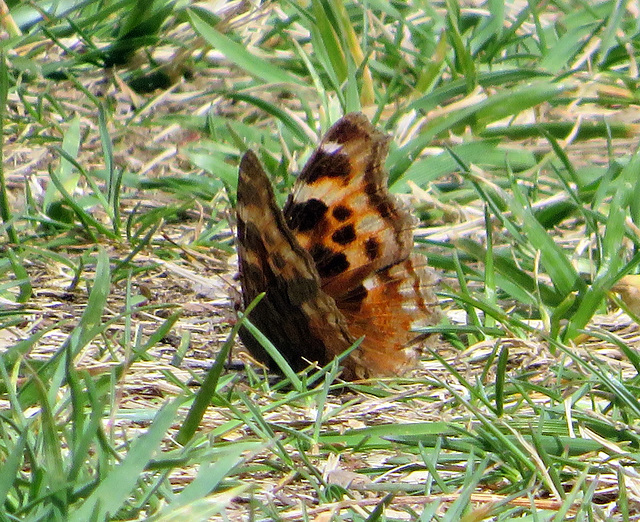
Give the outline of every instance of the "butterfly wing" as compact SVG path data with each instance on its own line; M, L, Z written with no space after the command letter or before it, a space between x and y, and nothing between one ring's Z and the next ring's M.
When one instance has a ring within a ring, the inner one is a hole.
M405 260L376 271L367 277L356 287L336 300L336 304L347 320L350 333L355 337L366 336L360 346L360 364L367 368L367 375L399 375L415 367L419 353L416 347L416 341L422 336L413 330L435 324L440 320L440 311L434 289L436 278L434 272L426 266L426 257L415 253Z
M345 315L351 334L355 337L366 336L360 347L359 359L367 375L385 375L401 373L414 364L418 353L412 345L418 336L411 328L436 323L440 315L433 289L435 278L423 255L412 255L414 219L410 212L387 189L388 176L383 166L388 149L388 138L374 128L363 114L351 112L331 127L303 169L284 208L284 215L290 228L301 245L309 252L317 267L323 290L335 299L337 306Z
M331 127L299 175L292 193L283 210L288 224L302 246L308 250L316 264L325 291L335 297L354 288L370 273L408 257L413 247L413 230L415 222L410 212L402 206L387 189L387 175L383 167L388 148L388 137L377 131L362 113L350 113Z
M271 184L254 153L248 150L240 162L237 195L237 236L240 278L245 309L261 292L267 293L249 315L249 320L275 345L296 372L307 366L309 361L324 365L351 346L355 339L350 335L343 315L337 308L333 299L321 291L319 275L313 261L307 251L302 248L286 224L282 212L277 205ZM240 329L240 337L244 344L255 357L275 368L273 362L259 342L245 329ZM354 378L353 372L347 368L346 378Z

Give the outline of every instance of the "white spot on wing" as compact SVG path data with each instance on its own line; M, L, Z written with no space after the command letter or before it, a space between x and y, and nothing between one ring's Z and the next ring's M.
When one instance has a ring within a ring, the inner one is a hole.
M400 295L406 299L411 299L415 297L416 293L412 283L412 281L405 281L400 285L399 290Z
M363 281L363 285L365 289L369 291L373 289L380 284L376 277L368 277Z
M322 151L328 154L334 154L338 152L342 149L342 145L338 143L329 141L327 142L322 144L320 148Z
M416 312L417 308L413 302L403 301L401 306L403 311L411 315Z

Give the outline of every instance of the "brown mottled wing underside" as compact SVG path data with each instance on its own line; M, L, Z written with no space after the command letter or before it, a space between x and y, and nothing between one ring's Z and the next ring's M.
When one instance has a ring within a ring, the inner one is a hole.
M331 127L303 169L282 212L277 207L270 182L253 153L248 152L241 161L238 189L238 250L245 308L262 291L267 295L252 312L249 319L276 345L295 370L307 366L303 359L324 364L351 346L354 340L364 335L364 341L344 362L346 378L400 374L415 364L417 353L414 343L418 335L411 329L436 323L439 317L433 272L427 266L425 256L412 253L414 218L388 190L383 164L388 148L388 138L376 130L362 113L353 113L345 116ZM269 361L267 354L250 334L244 330L240 336L248 349L262 361Z
M279 350L295 371L299 371L308 365L308 361L325 364L350 347L355 340L349 333L344 317L337 308L333 299L320 290L320 279L310 256L298 243L285 223L283 215L276 203L271 184L254 153L248 150L240 162L237 196L237 229L239 268L245 309L262 291L267 293L250 314L249 319ZM273 367L273 362L258 341L246 329L240 329L240 337L245 345L255 357Z

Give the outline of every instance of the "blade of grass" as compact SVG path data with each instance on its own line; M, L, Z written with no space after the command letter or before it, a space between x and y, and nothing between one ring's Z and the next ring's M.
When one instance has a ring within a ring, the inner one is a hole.
M226 512L235 499L240 498L244 498L244 493L252 486L249 484L242 484L223 492L212 495L204 496L185 505L176 509L167 509L167 513L163 513L156 517L150 517L148 522L183 522L186 520L209 520L216 515L220 515L226 518Z
M187 9L187 14L192 25L195 31L201 35L211 46L221 52L233 63L244 70L251 75L265 83L278 84L290 84L293 86L303 86L304 84L301 80L282 69L252 54L242 45L235 42L215 29L194 10Z
M120 192L122 183L123 169L115 169L113 162L113 144L107 128L107 116L105 107L101 104L99 107L99 113L98 124L102 146L104 162L108 180L107 191L107 205L112 222L114 233L120 237Z
M63 201L74 211L79 220L83 224L83 229L91 239L93 242L97 242L97 237L94 232L93 227L101 233L108 237L113 234L92 216L85 211L81 206L77 204L73 198L66 190L55 172L51 168L49 171L50 179L63 197Z
M500 349L499 354L495 380L495 402L496 404L495 409L497 417L502 417L504 412L504 391L507 368L507 364L509 357L509 352L508 345L504 344Z
M270 114L283 123L285 127L289 129L302 143L309 144L309 137L300 127L297 121L285 110L278 106L268 102L258 97L242 93L230 93L229 96L232 99L246 102L252 104Z
M175 423L178 410L185 399L181 398L165 403L155 416L153 422L146 432L135 439L131 445L127 454L121 463L112 469L104 472L103 479L95 490L82 504L79 508L72 510L68 520L72 522L84 522L91 519L102 520L109 514L113 515L129 497L138 480L151 459L160 449L160 445L165 437L169 428Z
M344 35L345 43L345 49L348 49L354 65L361 70L359 86L360 97L358 101L358 108L361 106L369 106L375 102L375 97L373 81L371 71L366 62L365 57L360 42L346 9L343 0L326 4L334 9L336 19L339 24L340 30L340 34ZM364 25L362 34L367 36L367 17L365 16L363 21Z
M78 114L70 123L64 135L61 148L65 153L60 162L56 175L65 192L57 191L55 184L49 184L45 193L43 205L44 212L49 216L55 219L64 219L59 208L64 198L63 194L72 194L76 189L80 176L74 169L74 165L70 162L68 158L77 158L80 147L80 118Z
M511 90L480 99L472 105L430 120L423 126L418 137L407 144L390 153L387 164L392 165L389 176L391 185L398 182L422 151L431 144L435 137L446 131L461 125L472 124L477 132L492 123L553 99L574 86L570 82L562 83L547 81L537 81L525 86L519 86Z
M557 244L536 218L515 176L511 175L513 197L509 202L509 207L518 220L525 236L534 248L540 252L540 258L555 287L561 294L566 295L577 289L584 289L585 286L565 252Z
M243 463L244 459L242 455L247 452L248 447L244 446L235 449L232 447L227 448L226 453L210 459L208 462L201 462L196 477L177 495L176 499L159 514L159 519L168 519L173 513L175 517L180 510L202 500L220 487L224 479L228 478L232 471ZM265 444L255 443L255 452L265 448ZM250 487L250 484L244 484L240 487L240 491Z
M216 392L217 386L225 364L239 330L247 321L245 316L253 310L264 296L264 294L260 294L248 307L233 327L210 369L207 374L179 431L176 437L176 441L184 446L192 439L212 398Z
M638 189L640 183L637 173L640 166L640 148L635 153L629 162L622 171L616 184L616 189L609 207L609 211L606 221L606 227L602 242L602 263L599 267L595 278L568 324L564 335L566 339L574 338L580 329L584 328L595 312L600 307L607 292L620 275L620 270L625 260L621 254L626 234L626 222L633 195ZM640 262L640 256L634 256L636 263Z
M460 32L460 5L452 0L446 0L447 10L447 14L446 18L447 24L447 34L450 40L450 43L455 52L455 58L456 64L465 80L467 93L471 93L474 89L476 85L476 70L475 65L468 49L467 48Z
M344 33L338 32L340 28L344 29L341 25L339 18L332 5L320 0L312 0L313 21L312 32L315 28L316 41L320 41L330 64L330 68L339 84L343 83L347 79L348 69L344 48L341 39Z
M607 60L612 48L618 45L619 34L624 32L621 25L625 12L624 2L621 0L616 0L607 19L607 21L600 37L600 43L598 57L598 65L602 66Z
M29 275L23 264L14 251L9 247L6 252L17 281L14 281L14 284L18 284L19 289L19 293L16 299L16 303L26 303L31 297L33 289Z
M15 245L19 245L19 238L13 224L10 222L12 218L7 191L4 167L3 143L0 143L0 215L7 228L5 228L9 242ZM7 105L7 99L9 87L9 79L7 65L4 50L0 50L0 135L4 136L4 131L5 113Z

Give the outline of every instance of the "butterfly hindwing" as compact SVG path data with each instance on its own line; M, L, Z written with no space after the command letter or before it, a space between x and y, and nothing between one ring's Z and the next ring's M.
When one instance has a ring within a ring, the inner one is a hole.
M333 299L320 291L320 279L310 256L299 244L287 226L281 211L277 205L271 184L254 153L248 150L240 163L237 197L237 235L240 279L245 309L261 292L267 293L248 318L278 349L293 368L299 371L308 365L308 361L316 361L323 365L343 351L350 347L354 340L349 333L343 316L336 307ZM246 329L241 329L240 336L244 344L256 358L273 366L272 361L258 341Z
M434 291L436 280L434 272L427 267L425 255L413 254L405 260L376 271L363 280L361 284L336 300L337 307L346 318L351 335L355 337L366 336L360 346L360 357L367 369L368 375L394 375L401 374L415 366L419 354L414 342L421 336L413 330L438 323L440 313Z

